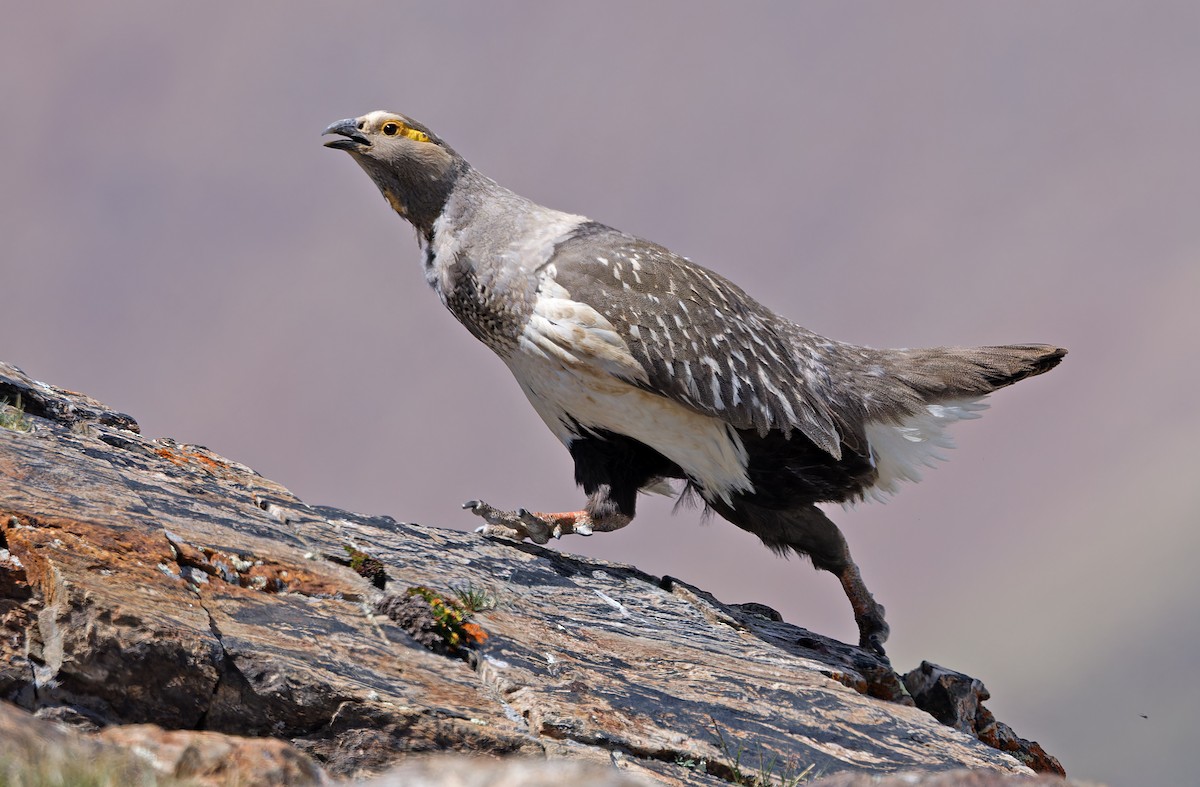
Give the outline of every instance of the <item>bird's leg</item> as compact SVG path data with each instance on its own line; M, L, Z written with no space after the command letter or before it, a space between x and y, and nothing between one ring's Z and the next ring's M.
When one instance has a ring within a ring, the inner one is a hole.
M717 501L711 503L715 510L732 523L759 536L767 546L780 553L790 550L810 557L815 568L827 571L837 576L851 605L860 634L859 647L870 651L882 659L887 660L883 645L889 635L889 628L884 618L884 608L873 597L864 584L860 571L851 556L848 543L839 528L814 504L787 510L768 509L754 504L751 500L742 498L733 506Z
M835 571L851 604L860 633L860 647L867 649L886 661L887 657L883 645L891 631L886 621L884 607L875 600L864 584L858 567L850 558L847 549L845 565L839 570Z
M786 541L797 551L810 556L816 568L828 571L837 576L851 605L860 636L859 646L873 653L884 661L888 661L883 645L891 631L884 618L885 608L876 601L865 585L860 572L851 555L848 543L840 530L818 507L811 506L790 514L792 520L785 532Z
M483 518L486 523L475 531L487 535L496 535L519 540L529 539L538 544L546 544L551 537L558 538L569 534L590 535L594 532L606 532L618 529L628 524L631 518L615 512L600 516L595 516L587 510L559 513L530 512L523 508L516 511L502 511L482 501L468 501L463 507Z

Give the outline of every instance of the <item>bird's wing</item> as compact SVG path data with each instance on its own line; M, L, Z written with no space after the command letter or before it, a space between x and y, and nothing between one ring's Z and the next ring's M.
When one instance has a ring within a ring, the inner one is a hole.
M589 364L639 387L726 422L739 429L798 431L838 459L843 439L830 406L832 385L823 353L834 345L775 315L729 281L661 247L592 222L581 227L559 245L543 268L535 318L543 323L535 332L548 347L577 359L586 355Z

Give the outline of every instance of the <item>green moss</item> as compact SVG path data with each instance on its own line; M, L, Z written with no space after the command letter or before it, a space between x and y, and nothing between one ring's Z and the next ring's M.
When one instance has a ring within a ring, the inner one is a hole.
M386 584L387 578L385 566L383 562L362 551L347 545L343 547L348 556L350 568L363 577L369 580L378 588L383 589Z

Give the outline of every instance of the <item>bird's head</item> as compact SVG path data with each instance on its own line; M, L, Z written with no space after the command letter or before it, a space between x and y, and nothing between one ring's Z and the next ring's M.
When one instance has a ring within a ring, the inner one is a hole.
M337 121L326 128L322 135L338 135L325 143L326 147L347 151L371 178L395 211L408 220L428 238L433 222L441 212L457 178L467 167L466 162L451 148L425 126L396 113L375 111L359 117Z

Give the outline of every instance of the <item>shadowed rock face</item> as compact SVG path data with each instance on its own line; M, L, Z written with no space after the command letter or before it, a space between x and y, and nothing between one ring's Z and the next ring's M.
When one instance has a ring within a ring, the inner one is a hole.
M13 367L0 363L0 397L21 398L31 430L0 429L0 699L122 742L124 724L284 740L337 776L375 772L417 753L449 751L562 758L615 764L626 772L673 784L721 784L772 761L776 775L973 768L1005 773L1030 773L1020 762L915 708L897 677L868 653L790 625L761 605L727 606L695 587L625 566L574 557L548 549L305 504L281 486L202 447L142 437L133 419L84 396L35 382ZM400 607L416 637L386 614ZM412 614L424 602L428 615Z

